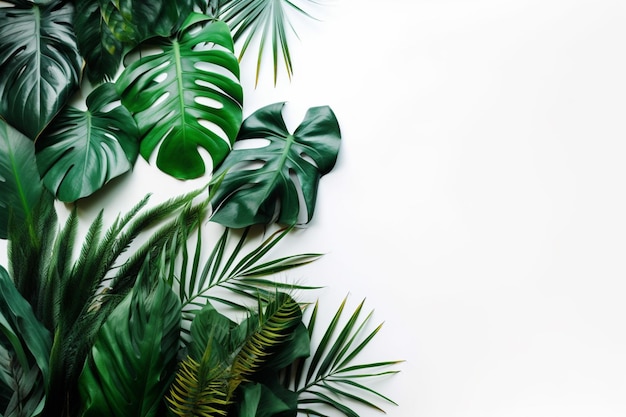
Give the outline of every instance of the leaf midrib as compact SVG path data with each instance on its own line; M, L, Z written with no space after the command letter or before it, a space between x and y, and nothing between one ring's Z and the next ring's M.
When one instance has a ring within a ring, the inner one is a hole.
M185 138L186 136L186 108L184 100L184 87L182 81L182 63L180 51L180 45L178 40L174 39L172 43L173 46L177 88L178 104L183 123L181 123L182 137Z

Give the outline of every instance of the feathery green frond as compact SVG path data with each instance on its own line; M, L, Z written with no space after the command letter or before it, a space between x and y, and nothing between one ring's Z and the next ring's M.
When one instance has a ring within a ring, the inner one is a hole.
M211 344L208 344L200 361L195 360L189 356L181 363L175 379L166 398L170 410L175 414L181 417L203 417L226 416L230 402L227 398L227 392L228 386L226 376L226 371L224 367L216 366L210 361L211 355Z
M243 346L234 359L231 370L230 393L233 393L240 383L248 380L262 368L264 364L280 345L287 342L293 335L294 330L302 320L302 313L300 304L284 293L277 293L275 299L268 305L264 311L260 309L258 320L258 326L252 334L248 337Z

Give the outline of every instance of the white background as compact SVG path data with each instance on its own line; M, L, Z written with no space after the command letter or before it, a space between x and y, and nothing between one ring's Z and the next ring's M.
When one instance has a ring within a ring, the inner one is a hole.
M290 83L282 72L276 89L266 68L255 90L251 60L243 70L246 114L275 101L287 101L286 115L294 128L309 106L330 105L340 121L343 143L336 169L321 180L316 216L307 229L299 232L277 253L326 252L318 263L286 274L286 279L327 287L318 293L322 307L330 314L348 293L350 310L366 297L366 310L374 310L373 323L386 322L364 359L404 359L399 374L375 385L400 405L384 405L390 417L453 417L605 417L626 415L626 264L626 163L626 123L626 2L622 0L464 0L362 1L334 0L312 11L322 22L306 21L297 28L301 38L292 44L295 73ZM80 212L87 217L105 203L110 217L129 206L150 190L163 197L193 186L163 177L141 160L133 174ZM363 410L362 417L377 416L378 412Z

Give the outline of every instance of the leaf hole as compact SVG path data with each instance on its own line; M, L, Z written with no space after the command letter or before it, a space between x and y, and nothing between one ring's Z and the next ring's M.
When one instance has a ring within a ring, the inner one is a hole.
M216 100L206 97L200 96L196 96L198 97L194 97L194 102L203 106L216 109L221 109L223 108L223 104Z
M305 198L303 191L302 185L296 172L292 168L289 171L289 176L291 180L295 186L298 198L298 205L299 207L297 219L297 223L302 224L307 223L309 218L308 213L307 206Z
M317 168L319 168L316 162L311 156L304 152L303 152L299 154L301 158Z
M162 83L163 82L168 78L168 74L166 72L162 72L164 73L161 73L154 78L154 82L158 83Z
M116 100L106 104L102 107L100 111L104 113L107 113L116 108L121 106L121 100Z
M230 170L234 172L239 171L249 171L261 169L265 165L265 161L256 159L252 160L242 161L234 164Z
M164 101L166 101L170 94L169 92L166 92L160 96L152 105L151 107L157 107L161 105Z
M271 142L267 139L259 138L257 139L248 139L235 142L233 149L234 150L257 149L267 147Z
M223 140L230 145L230 141L228 137L222 128L216 124L210 121L203 119L198 119L198 123L204 128L215 134Z

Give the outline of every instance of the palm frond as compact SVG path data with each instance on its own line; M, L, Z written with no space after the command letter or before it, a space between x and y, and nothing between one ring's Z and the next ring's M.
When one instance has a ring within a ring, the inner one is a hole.
M348 318L344 319L347 296L341 303L322 336L311 359L298 361L293 368L286 369L284 383L287 387L291 386L298 394L299 411L313 415L320 415L308 406L313 405L327 405L348 417L358 417L356 411L348 406L349 402L382 411L381 406L377 405L376 399L396 405L391 399L363 383L356 381L396 374L399 370L387 369L403 361L385 361L353 364L358 356L380 330L381 324L368 333L368 325L373 312L369 313L364 319L360 319L364 304L364 300L359 304ZM308 323L309 335L314 335L319 305L316 302Z
M274 86L277 82L278 64L279 52L290 80L293 73L293 68L288 40L288 33L293 33L297 38L297 34L290 21L289 14L294 12L312 18L310 14L290 0L234 0L222 2L219 17L228 24L231 29L235 43L242 41L239 57L240 61L255 38L259 39L255 80L255 85L258 84L262 59L265 54L265 43L271 43L271 51L272 57ZM309 0L309 4L316 2Z
M231 239L236 232L226 227L200 269L203 240L199 230L196 238L193 259L190 259L189 249L185 246L181 246L182 260L180 267L174 272L179 285L179 294L185 311L193 311L210 300L241 310L249 308L235 298L221 296L212 290L221 288L238 295L243 299L254 300L260 298L265 301L270 301L277 290L297 290L314 289L319 287L282 283L270 278L270 276L310 263L320 258L322 254L310 253L293 255L262 261L268 254L292 229L288 228L279 229L245 253L245 250L254 239L251 227L242 230L238 240L231 243Z

